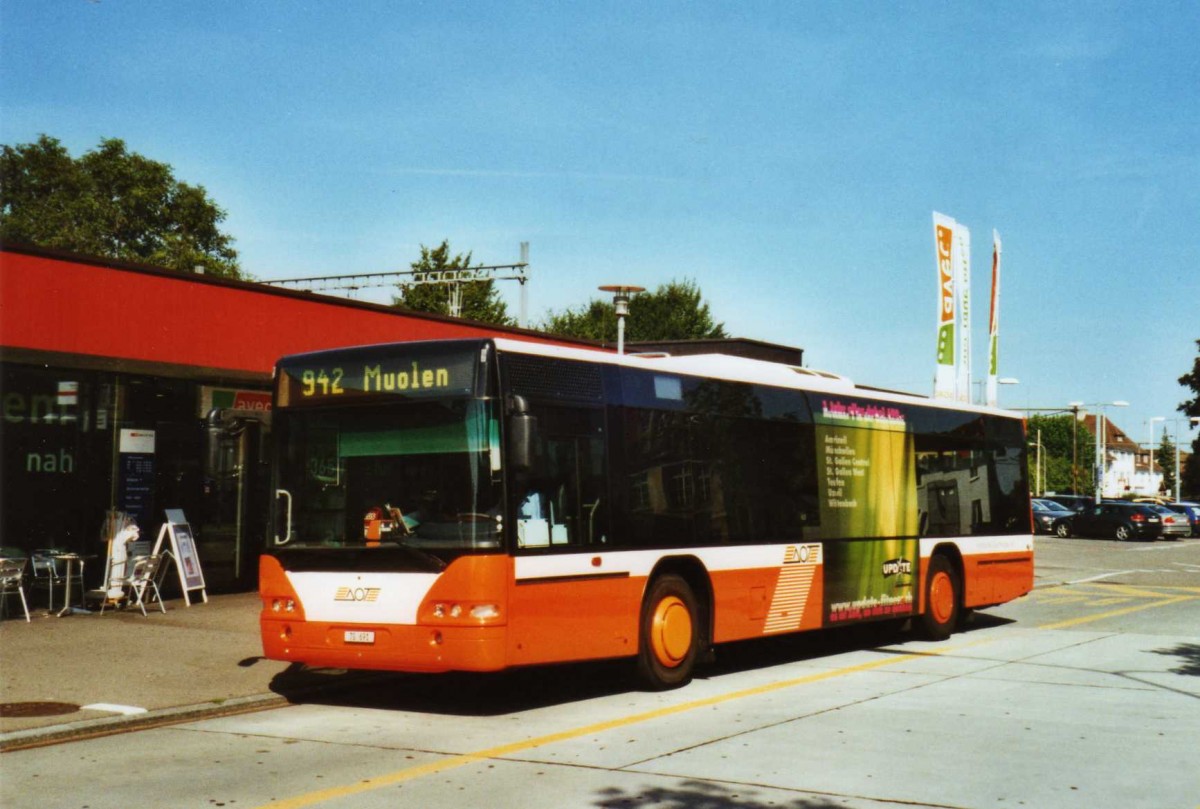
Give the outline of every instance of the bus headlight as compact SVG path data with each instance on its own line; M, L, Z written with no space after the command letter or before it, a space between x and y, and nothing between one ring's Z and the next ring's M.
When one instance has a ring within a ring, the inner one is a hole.
M467 618L479 621L496 619L500 617L500 609L498 604L490 603L464 605L459 603L436 602L432 605L431 614L434 619L458 619Z
M479 604L472 607L469 615L473 618L482 620L489 619L498 618L500 614L498 606L494 604Z

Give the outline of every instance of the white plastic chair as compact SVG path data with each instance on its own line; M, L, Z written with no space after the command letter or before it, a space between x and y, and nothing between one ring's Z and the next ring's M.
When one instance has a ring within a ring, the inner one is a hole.
M18 594L20 597L26 622L30 622L30 618L24 588L24 570L26 562L26 558L4 557L0 559L0 606L7 602L7 598L13 594Z
M162 559L161 555L135 557L124 562L127 573L119 577L113 576L109 581L109 597L101 600L101 615L109 603L113 600L111 593L113 589L120 588L128 602L135 603L146 617L145 598L148 589L152 589L161 611L166 612L156 578Z
M55 586L63 586L66 580L58 568L58 562L54 557L62 551L48 549L36 549L30 557L32 573L30 584L35 591L42 589L47 590L47 610L54 611L54 594Z
M152 589L156 600L162 612L167 612L157 583L159 569L162 561L162 555L153 555L135 560L131 577L131 590L137 604L145 616L146 612L144 601L147 589Z

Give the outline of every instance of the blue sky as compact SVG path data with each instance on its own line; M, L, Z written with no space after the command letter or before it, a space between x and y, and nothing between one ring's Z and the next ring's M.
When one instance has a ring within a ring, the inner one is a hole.
M1001 392L1002 404L1020 408L1127 399L1132 407L1111 415L1137 441L1148 441L1150 416L1173 416L1187 393L1175 380L1192 367L1200 325L1200 6L1192 2L1107 3L743 2L529 4L517 2L126 2L122 0L0 0L0 142L15 145L53 134L77 155L109 136L174 167L178 179L203 186L224 209L244 270L261 279L401 269L443 239L483 263L516 262L520 241L531 244L533 318L586 302L601 284L695 280L731 334L804 347L807 363L871 384L929 393L933 379L936 287L931 212L939 209L972 229L975 377L983 377L991 229L1004 238L1001 375L1021 379ZM509 283L505 292L515 313L518 290Z

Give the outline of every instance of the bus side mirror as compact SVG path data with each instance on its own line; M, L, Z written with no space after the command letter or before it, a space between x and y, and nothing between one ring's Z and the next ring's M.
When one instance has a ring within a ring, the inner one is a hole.
M537 418L528 412L528 404L522 396L512 396L510 402L511 411L508 419L509 451L509 462L511 471L522 473L532 472L537 465L539 444Z

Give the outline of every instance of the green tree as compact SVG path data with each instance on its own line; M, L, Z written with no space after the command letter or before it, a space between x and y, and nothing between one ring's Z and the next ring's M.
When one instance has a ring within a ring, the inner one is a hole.
M1042 491L1064 493L1062 492L1086 493L1094 490L1094 461L1095 457L1094 434L1081 422L1076 422L1073 414L1056 415L1033 415L1028 419L1027 434L1030 443L1029 468L1031 486L1038 480L1036 467L1039 430L1042 449Z
M1191 370L1178 379L1180 385L1191 390L1195 394L1192 398L1180 404L1177 409L1189 418L1200 417L1200 338L1196 342L1198 351ZM1193 498L1200 497L1200 435L1191 443L1191 451L1181 471L1181 491L1187 496Z
M700 288L692 281L684 280L660 285L655 291L637 294L631 298L626 323L626 340L630 342L719 338L727 337L723 324L714 322L708 304L703 302ZM612 301L593 299L583 307L550 314L542 329L553 334L602 341L616 341L617 319Z
M462 300L461 317L477 321L507 326L516 325L515 320L507 314L507 306L496 289L492 280L466 282L462 284ZM446 315L450 314L451 285L438 283L424 283L411 285L399 284L401 294L393 299L393 305L418 311ZM420 258L409 265L416 274L414 280L421 281L428 280L433 274L441 271L467 269L471 267L471 253L451 255L451 249L447 239L432 250L422 244Z
M1164 427L1163 434L1156 458L1156 463L1162 471L1162 485L1161 490L1173 496L1176 484L1176 475L1175 471L1176 459L1176 446L1170 439L1166 428Z
M122 139L103 139L98 147L74 159L57 139L42 134L36 143L0 146L0 240L24 243L124 261L145 263L188 272L201 268L209 275L242 278L232 238L218 229L227 214L208 198L206 189L177 181L170 166L128 151Z

